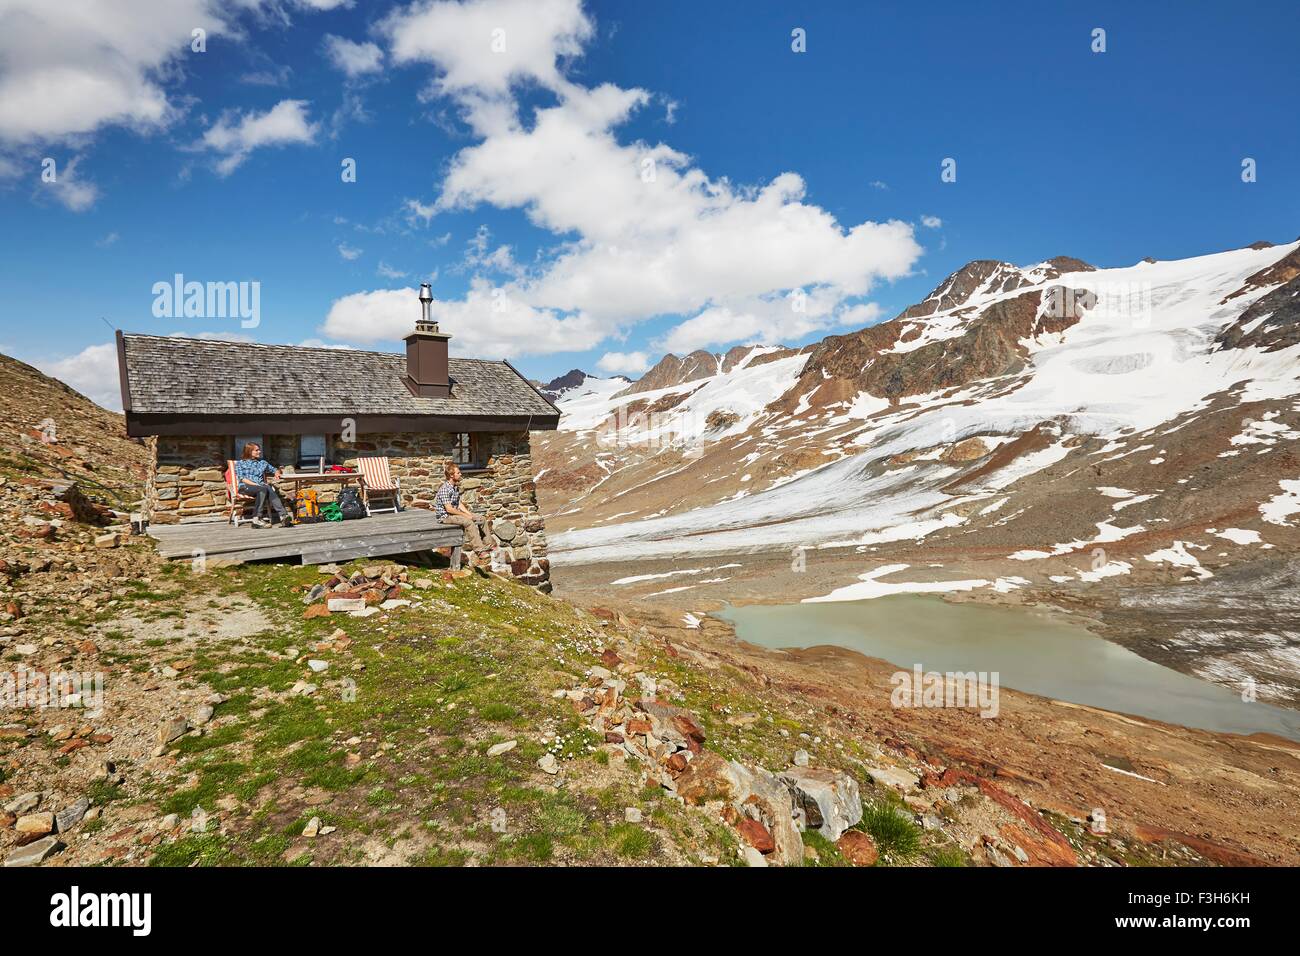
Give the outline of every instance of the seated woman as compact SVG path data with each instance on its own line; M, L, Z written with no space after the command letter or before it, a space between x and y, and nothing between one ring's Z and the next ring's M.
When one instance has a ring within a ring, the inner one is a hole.
M241 459L235 462L234 468L236 480L242 493L257 495L252 523L254 527L269 527L272 522L263 517L268 505L274 509L284 527L292 526L295 522L281 501L277 489L265 481L268 472L278 479L281 471L262 458L262 449L258 444L249 442L243 446Z
M436 492L434 507L435 516L441 523L458 526L463 529L465 546L477 554L479 558L486 558L490 552L490 545L485 543L484 536L480 531L479 524L485 520L467 508L462 507L459 486L462 478L458 465L449 461L444 467L445 480Z

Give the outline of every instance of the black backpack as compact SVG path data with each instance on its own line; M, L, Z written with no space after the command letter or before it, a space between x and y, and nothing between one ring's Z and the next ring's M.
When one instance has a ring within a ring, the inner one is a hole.
M364 517L366 513L358 491L349 487L341 490L336 498L344 520L355 519Z

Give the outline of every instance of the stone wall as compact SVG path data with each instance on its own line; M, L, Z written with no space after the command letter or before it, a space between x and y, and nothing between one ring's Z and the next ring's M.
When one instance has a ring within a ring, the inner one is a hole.
M499 545L492 555L493 568L511 573L525 583L550 591L549 564L543 520L538 512L528 432L480 433L476 435L480 468L463 466L462 499L469 508L491 520ZM161 524L198 521L226 520L225 462L231 455L231 437L163 437L148 439L153 463L146 487L145 512L150 521ZM445 433L391 433L360 436L352 445L341 444L334 435L328 440L327 461L355 467L357 456L388 456L392 475L399 480L403 507L432 509L436 490L443 479L443 465L450 460L453 436ZM267 460L279 464L296 460L297 436L265 436L264 453ZM321 501L332 500L338 486L316 486Z
M476 435L480 469L462 465L462 504L490 520L499 545L492 555L493 568L509 572L524 582L550 591L548 554L544 526L537 504L528 432L480 433ZM432 509L435 493L442 481L444 464L450 460L453 435L442 433L393 433L362 436L349 449L337 448L335 458L345 464L355 464L357 456L387 456L390 460L390 472L400 482L403 506Z

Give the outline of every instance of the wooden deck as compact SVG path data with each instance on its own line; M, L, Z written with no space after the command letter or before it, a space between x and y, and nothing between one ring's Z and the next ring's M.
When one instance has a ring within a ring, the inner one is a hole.
M294 558L305 564L320 564L362 557L389 556L446 547L460 548L463 536L462 529L440 524L431 512L423 509L411 509L403 512L345 521L298 525L290 528L255 528L247 524L237 527L221 522L148 526L148 534L155 539L157 549L164 558L190 560L200 555L211 562L240 563L259 560Z

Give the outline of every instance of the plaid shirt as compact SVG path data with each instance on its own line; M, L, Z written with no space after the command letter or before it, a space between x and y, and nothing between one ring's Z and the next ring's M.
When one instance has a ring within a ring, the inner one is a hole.
M460 507L460 492L450 481L444 481L436 492L434 507L435 516L440 520L447 518L447 506Z
M245 478L262 484L267 473L275 472L275 467L263 459L241 459L235 461L234 466L236 484L243 484Z

